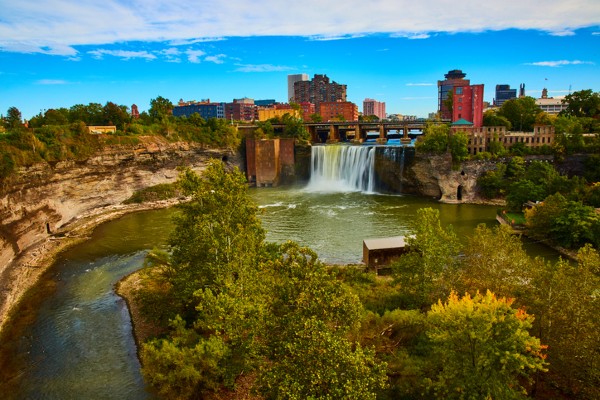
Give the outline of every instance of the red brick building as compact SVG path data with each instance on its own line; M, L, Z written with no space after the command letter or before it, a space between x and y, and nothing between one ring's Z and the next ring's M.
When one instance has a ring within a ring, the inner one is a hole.
M453 123L462 119L473 123L473 127L477 128L483 126L483 100L484 84L478 84L476 85L466 85L456 86L453 88L452 121Z
M242 99L234 99L232 103L225 104L225 117L227 120L246 121L253 121L258 119L257 112L257 108L254 103L254 99L244 98Z
M381 120L386 119L386 106L385 102L380 102L374 99L366 98L363 102L363 116L377 116Z
M330 83L330 79L325 75L315 74L312 80L308 81L298 81L294 83L294 100L299 103L307 102L314 104L316 109L320 110L320 103L325 102L346 101L346 97L347 85L343 84L339 84L334 81Z
M467 73L464 73L460 70L452 70L444 75L445 80L441 81L438 81L438 109L439 117L444 121L450 121L452 118L452 113L447 104L448 95L451 94L455 86L466 86L470 85L470 80L464 79Z
M352 102L342 101L336 101L334 102L323 102L320 104L319 113L321 116L323 121L334 121L338 120L351 121L358 121L358 106Z

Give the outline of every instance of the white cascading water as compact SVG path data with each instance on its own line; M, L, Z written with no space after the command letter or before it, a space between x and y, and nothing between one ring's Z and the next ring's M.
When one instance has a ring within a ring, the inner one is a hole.
M359 191L369 193L374 193L375 174L374 169L375 147L369 146L337 145L325 145L323 146L313 146L311 152L311 178L306 190L318 192L354 192Z

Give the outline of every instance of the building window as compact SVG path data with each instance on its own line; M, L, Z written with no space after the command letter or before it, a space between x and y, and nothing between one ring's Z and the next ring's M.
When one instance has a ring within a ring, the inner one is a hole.
M463 93L463 88L461 87L456 87L455 89L455 93L458 95L462 95Z

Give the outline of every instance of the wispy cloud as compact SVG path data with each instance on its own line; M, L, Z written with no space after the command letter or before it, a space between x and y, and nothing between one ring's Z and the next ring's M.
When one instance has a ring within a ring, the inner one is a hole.
M583 65L585 64L590 65L594 65L594 63L589 61L573 60L559 60L555 61L542 61L538 62L526 63L525 65L537 66L550 67L559 67L569 65Z
M235 71L240 72L278 72L285 71L294 70L294 68L286 66L280 66L268 64L259 64L255 65L247 64L238 64L238 68L235 69Z
M422 32L406 32L404 33L393 33L390 35L391 37L406 38L414 40L417 39L427 39L431 37L430 33Z
M89 51L88 54L92 55L94 58L101 59L105 56L112 56L120 58L127 60L139 58L149 60L153 60L157 58L155 55L146 51L139 51L119 50L115 50L99 49L97 50Z
M204 58L205 61L210 62L217 64L223 64L224 62L224 60L223 59L227 56L224 54L218 54L216 55L208 56Z
M55 79L42 79L35 82L35 83L39 85L63 85L71 83L65 80Z
M510 0L482 3L477 0L464 0L459 7L447 7L447 0L430 0L422 2L379 0L368 2L361 0L345 0L344 10L340 12L338 0L306 0L302 2L284 2L277 0L263 0L261 7L246 0L230 0L213 7L199 7L197 2L167 2L156 0L88 0L76 3L66 0L46 0L42 8L37 1L3 1L0 23L0 51L76 56L80 45L97 46L130 42L163 42L170 46L190 46L198 43L219 41L229 37L272 36L300 36L318 40L339 40L377 33L415 39L425 39L436 33L479 32L488 30L533 29L556 35L573 35L578 28L597 27L600 4L599 0L545 0L543 14L539 10L539 0ZM198 32L209 32L211 37L198 37Z
M184 52L187 56L189 62L194 63L200 63L201 61L201 57L205 55L206 54L204 51L200 50L189 49Z
M407 83L406 86L432 86L435 84L431 83Z

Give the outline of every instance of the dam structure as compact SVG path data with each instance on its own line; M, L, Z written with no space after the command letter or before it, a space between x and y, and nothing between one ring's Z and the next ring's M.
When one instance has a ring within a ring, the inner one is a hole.
M405 146L393 146L337 144L329 144L327 145L313 145L311 151L310 180L305 190L313 192L327 192L331 193L358 192L369 194L377 193L382 189L377 166L382 164L377 160L385 160L387 168L391 166L402 174L405 157Z

